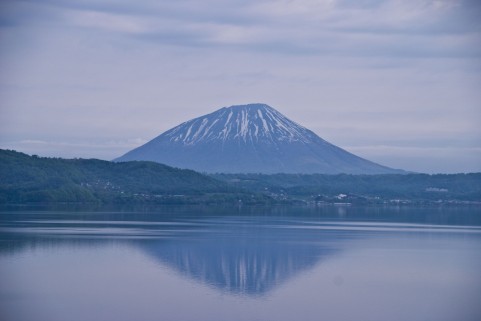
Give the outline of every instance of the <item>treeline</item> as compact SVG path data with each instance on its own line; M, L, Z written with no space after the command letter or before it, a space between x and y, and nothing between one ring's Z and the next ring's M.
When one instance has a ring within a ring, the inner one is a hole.
M388 200L433 201L461 201L481 202L481 173L471 173L469 174L438 174L434 175L420 174L354 175L341 174L333 175L311 174L307 175L297 174L276 174L272 175L256 174L215 174L210 177L229 183L236 187L264 193L278 199L286 199L300 198L306 200L311 200L335 202L343 200L374 202L378 199L382 201Z
M354 175L290 174L220 174L204 175L191 170L184 170L152 162L140 161L122 162L118 163L93 159L67 159L32 156L9 150L0 150L0 203L58 203L62 202L128 204L142 203L161 204L220 204L225 203L260 204L308 202L335 203L376 204L390 202L458 202L481 202L481 173L461 174L439 174L435 175L419 174Z
M118 163L93 159L72 159L50 158L31 156L11 150L0 150L0 203L61 202L92 202L115 203L143 202L158 203L177 203L236 202L240 200L244 202L261 202L267 200L265 196L246 193L231 185L201 174L191 170L183 170L152 162L135 161Z

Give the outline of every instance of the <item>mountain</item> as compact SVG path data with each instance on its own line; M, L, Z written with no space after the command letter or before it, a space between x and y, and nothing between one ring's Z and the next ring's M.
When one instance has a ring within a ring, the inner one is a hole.
M212 173L316 173L335 174L339 173L360 174L374 174L403 173L403 171L389 168L369 161L352 154L324 140L308 129L292 121L270 106L263 104L249 104L222 108L214 112L183 123L167 131L145 144L114 160L117 161L145 160L154 161L181 168L186 168L198 171Z

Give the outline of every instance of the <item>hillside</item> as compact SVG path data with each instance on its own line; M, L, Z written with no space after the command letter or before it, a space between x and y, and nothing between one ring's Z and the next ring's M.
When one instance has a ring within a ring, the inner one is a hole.
M366 203L455 203L475 202L481 203L481 173L471 173L469 174L440 174L430 175L426 174L386 175L327 175L317 174L307 175L285 174L266 175L260 174L215 174L210 176L237 187L259 193L263 193L278 200L288 200L299 199L314 202L344 202L361 204Z
M46 202L136 202L178 203L187 202L227 201L241 199L247 201L252 198L225 183L190 170L183 170L152 162L139 161L118 163L93 159L71 159L47 158L32 156L9 150L0 150L0 203Z
M470 204L481 203L481 173L428 175L424 174L349 175L299 174L212 174L208 176L189 170L183 170L148 161L112 162L93 159L74 159L44 158L7 150L0 150L0 203L59 203L63 202L121 204L149 203L154 204L207 204L216 203L245 204L340 203L363 204L435 204Z

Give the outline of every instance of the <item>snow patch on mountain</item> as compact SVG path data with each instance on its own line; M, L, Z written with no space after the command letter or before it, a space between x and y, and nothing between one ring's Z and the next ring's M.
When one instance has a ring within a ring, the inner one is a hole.
M250 141L268 140L272 142L281 141L291 142L296 141L307 143L311 140L307 129L290 120L269 106L262 104L253 104L249 105L225 107L214 113L191 120L180 125L165 133L171 142L177 142L181 141L186 145L192 145L208 141L220 139L224 142L228 140L241 140L245 142Z
M207 172L262 173L341 173L364 174L398 173L403 171L391 169L358 157L324 140L311 131L289 119L273 108L265 104L249 104L222 108L212 113L185 122L169 130L147 143L118 158L117 161L138 160L151 160L173 166Z

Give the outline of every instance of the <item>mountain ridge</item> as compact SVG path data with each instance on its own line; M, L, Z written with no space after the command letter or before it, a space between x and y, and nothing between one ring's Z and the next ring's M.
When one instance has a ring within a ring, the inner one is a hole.
M481 198L481 173L457 174L346 175L306 174L212 174L207 176L190 170L182 170L153 162L137 161L118 163L95 159L68 159L31 156L16 151L0 149L0 205L5 204L58 204L62 203L91 204L117 204L121 205L136 204L215 204L246 205L335 203L342 202L356 204L398 204L469 205L479 206Z
M240 198L244 202L259 201L262 197L257 198L228 184L191 170L174 168L166 165L153 162L139 161L117 163L98 159L68 159L33 156L11 150L0 150L0 203L54 203L58 202L120 204L139 203L170 204L207 203L211 202L228 203L237 203Z
M365 174L373 174L404 173L404 171L389 168L364 159L346 151L326 141L310 130L289 119L267 104L256 103L244 105L236 105L221 108L213 112L182 123L166 131L150 141L114 160L119 161L144 160L154 161L181 168L186 168L209 173L262 173L271 174L276 173Z

